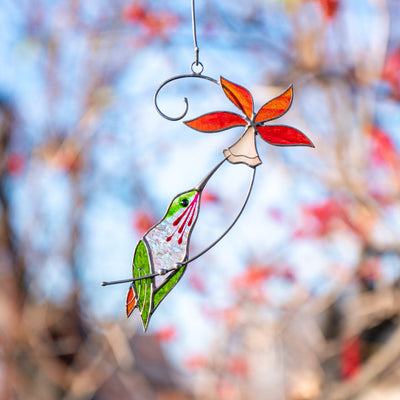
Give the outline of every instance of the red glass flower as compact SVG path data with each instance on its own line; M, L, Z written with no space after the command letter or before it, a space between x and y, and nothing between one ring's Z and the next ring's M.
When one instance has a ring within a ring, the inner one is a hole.
M253 98L249 91L243 87L220 77L220 83L225 95L243 112L243 116L230 112L212 112L184 123L194 129L204 132L217 132L239 126L243 126L247 128L241 138L233 145L223 152L225 156L232 163L244 163L251 167L255 167L261 163L258 154L255 143L255 137L257 133L266 141L271 144L281 146L309 146L314 147L313 143L301 132L293 127L283 125L271 126L264 123L280 117L286 113L291 106L293 94L293 90L292 86L279 96L271 100L262 106L258 113L254 114Z

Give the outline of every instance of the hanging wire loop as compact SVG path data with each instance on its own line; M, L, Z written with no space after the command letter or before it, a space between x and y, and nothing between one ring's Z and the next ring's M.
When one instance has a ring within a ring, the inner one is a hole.
M196 62L194 62L191 67L192 73L190 74L176 76L169 79L162 83L159 87L155 93L154 98L154 103L157 110L160 115L164 118L171 121L178 121L184 118L187 114L189 107L188 103L188 99L185 97L183 100L185 104L185 108L184 112L180 115L176 117L172 117L167 115L163 112L161 110L158 104L158 96L162 88L171 82L181 79L186 78L197 78L204 79L208 81L212 82L218 85L220 83L213 78L206 76L201 74L203 70L203 66L199 61L197 66L200 66L200 72L195 72Z
M158 96L162 88L171 82L177 80L185 78L199 78L207 80L219 85L218 81L210 77L201 75L204 69L203 64L199 60L199 49L197 41L196 24L195 0L191 0L192 19L193 39L194 45L195 57L195 61L191 65L192 74L181 75L174 77L170 78L160 85L156 92L154 96L154 103L157 110L160 115L164 118L171 121L178 121L184 118L187 114L189 106L188 103L188 99L185 97L183 100L185 104L185 108L182 114L176 117L169 116L162 112L158 104Z

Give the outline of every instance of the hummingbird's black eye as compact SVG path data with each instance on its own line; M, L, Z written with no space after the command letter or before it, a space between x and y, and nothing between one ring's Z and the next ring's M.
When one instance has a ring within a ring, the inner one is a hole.
M187 207L189 204L189 200L186 198L184 198L180 200L179 204L183 207Z

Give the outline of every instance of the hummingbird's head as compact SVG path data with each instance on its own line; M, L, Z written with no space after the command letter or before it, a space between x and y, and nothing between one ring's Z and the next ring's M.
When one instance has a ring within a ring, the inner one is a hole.
M201 194L207 183L213 175L223 163L226 160L224 159L213 169L209 172L207 176L203 178L199 184L194 188L186 192L180 194L176 196L174 200L172 201L166 214L165 219L175 214L179 211L188 207L191 208L195 208L195 211L197 211ZM197 212L196 213L195 212L197 219Z
M191 206L193 207L193 203L196 197L196 203L197 203L199 195L199 191L194 189L193 189L189 191L178 195L174 198L170 205L166 215L166 218L170 217L176 214L180 214L179 212L186 209Z
M171 230L166 239L169 243L175 236L177 239L177 243L180 244L186 242L187 238L197 219L200 202L200 193L197 189L193 189L178 195L171 203L164 220L170 227Z
M158 231L162 230L168 244L173 238L177 238L177 245L185 245L188 241L190 233L193 228L198 216L199 211L201 194L208 181L215 172L222 164L226 160L224 159L194 188L178 195L173 199L162 221L156 226L157 230L152 229L154 237Z

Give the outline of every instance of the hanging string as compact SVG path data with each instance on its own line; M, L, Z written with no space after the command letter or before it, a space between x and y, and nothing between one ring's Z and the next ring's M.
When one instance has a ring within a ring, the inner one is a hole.
M192 72L196 73L193 69L195 65L196 66L200 65L202 69L199 73L200 75L203 70L203 66L199 61L199 49L197 41L196 22L195 1L196 0L191 0L192 14L192 22L193 36L195 55L195 60L191 67L192 71Z

